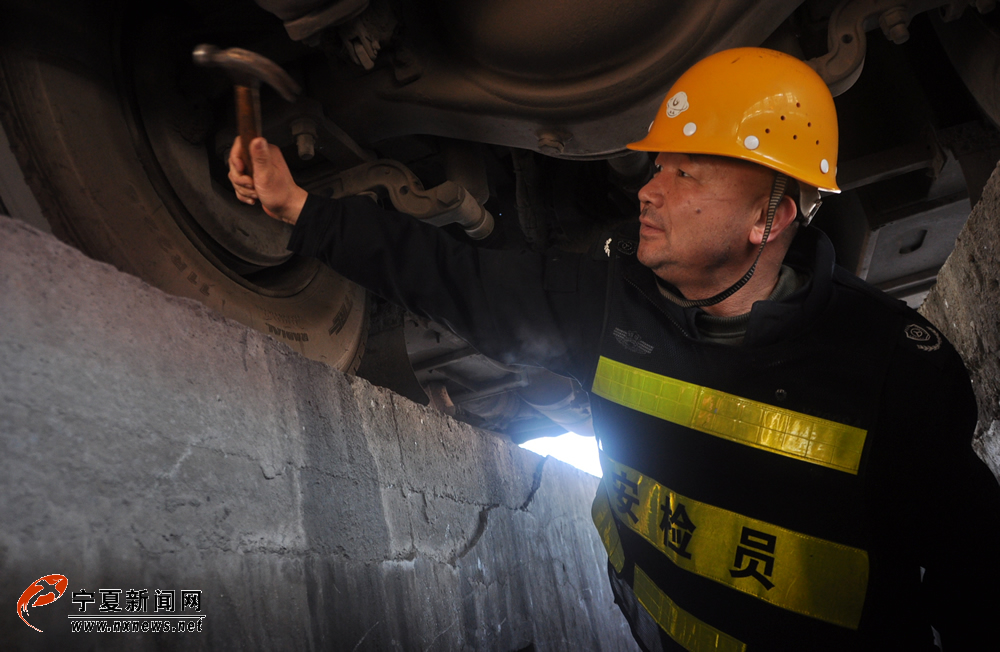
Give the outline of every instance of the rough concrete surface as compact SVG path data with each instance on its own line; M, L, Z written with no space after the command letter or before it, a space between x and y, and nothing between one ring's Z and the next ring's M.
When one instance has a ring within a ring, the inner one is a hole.
M996 475L1000 478L1000 167L994 170L956 243L955 248L938 275L937 282L919 311L936 324L961 354L970 373L979 405L979 424L974 446Z
M633 650L635 645L610 595L605 569L606 557L588 516L597 479L554 460L546 459L299 355L275 340L214 314L196 302L170 297L17 221L0 217L0 617L3 649L184 650ZM157 590L202 590L203 633L70 634L68 615L80 613L70 594L88 589L101 601L100 589L148 589L150 614ZM51 605L30 607L28 621L45 632L33 631L15 615L17 597L39 577L58 573L70 579L67 594Z

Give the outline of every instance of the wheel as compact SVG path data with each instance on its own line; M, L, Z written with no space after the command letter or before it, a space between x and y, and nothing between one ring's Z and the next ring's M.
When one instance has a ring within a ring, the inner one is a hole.
M996 125L1000 126L1000 46L1000 11L995 10L984 15L970 7L965 10L960 19L948 23L938 18L932 22L952 64L964 83L983 111Z
M366 292L316 262L295 257L284 249L291 228L237 202L227 184L215 137L224 130L200 88L184 88L190 80L175 64L178 51L190 53L193 27L179 36L151 16L139 16L128 6L111 3L67 3L48 0L5 7L0 49L0 118L19 165L55 235L93 256L172 294L196 299L226 316L281 340L303 355L352 373L361 361L368 324Z

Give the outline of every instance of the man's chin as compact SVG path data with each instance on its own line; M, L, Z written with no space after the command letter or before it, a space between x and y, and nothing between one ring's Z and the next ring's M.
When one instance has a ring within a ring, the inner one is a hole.
M646 267L655 268L657 265L657 261L652 244L647 239L640 235L639 241L636 253L636 257L639 262Z
M651 242L644 242L641 237L636 252L636 257L639 263L646 267L651 269L655 274L661 278L670 275L668 271L671 267L670 261L666 258L662 249L657 249Z

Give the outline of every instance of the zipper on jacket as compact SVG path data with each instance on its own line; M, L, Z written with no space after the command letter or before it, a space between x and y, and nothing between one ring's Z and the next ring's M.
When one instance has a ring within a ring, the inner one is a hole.
M631 285L660 312L684 335L690 339L694 339L673 317L655 301L641 288L626 275L623 273L623 278Z

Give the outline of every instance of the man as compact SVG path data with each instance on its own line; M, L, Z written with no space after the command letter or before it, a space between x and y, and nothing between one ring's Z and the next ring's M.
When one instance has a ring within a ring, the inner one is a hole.
M278 150L258 139L251 144L256 176L245 176L233 149L230 177L240 198L295 226L288 248L324 261L341 273L412 311L444 323L488 355L509 362L538 365L575 378L589 390L605 475L592 512L608 552L610 582L638 642L648 650L932 650L932 624L948 652L995 648L985 625L1000 606L1000 575L992 558L1000 549L1000 488L969 446L977 411L966 372L955 351L925 319L835 266L830 241L807 224L818 204L818 190L836 192L837 127L832 97L808 66L780 52L749 48L718 53L694 66L671 88L645 139L629 147L658 152L656 175L638 194L643 209L638 224L608 240L593 255L513 253L468 248L430 227L357 198L335 201L309 195L294 185Z

